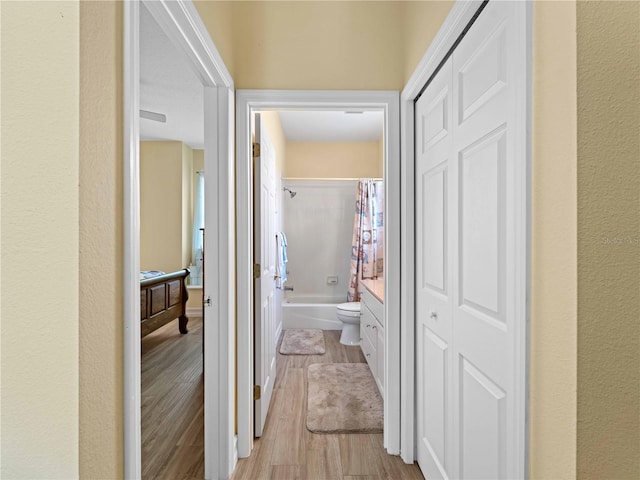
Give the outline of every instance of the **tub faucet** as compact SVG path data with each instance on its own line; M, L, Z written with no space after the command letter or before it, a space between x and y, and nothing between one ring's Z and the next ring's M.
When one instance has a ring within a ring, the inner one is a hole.
M294 291L294 287L292 286L284 286L283 290L286 291Z

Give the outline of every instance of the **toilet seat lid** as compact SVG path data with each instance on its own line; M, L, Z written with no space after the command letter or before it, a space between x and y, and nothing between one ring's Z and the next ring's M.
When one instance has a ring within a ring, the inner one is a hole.
M360 302L346 302L348 303L337 304L337 309L350 312L360 312Z

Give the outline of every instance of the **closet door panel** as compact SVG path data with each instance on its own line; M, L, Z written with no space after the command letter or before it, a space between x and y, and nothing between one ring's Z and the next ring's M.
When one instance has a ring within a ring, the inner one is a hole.
M517 2L489 2L415 104L416 172L416 321L418 462L427 478L497 479L522 478L525 474L525 445L523 381L516 376L523 375L524 341L526 314L523 300L526 289L526 213L526 125L521 114L526 105L525 22L525 8Z
M518 478L518 473L507 462L517 458L513 436L517 429L514 403L516 338L513 324L525 320L514 315L516 263L514 255L518 232L513 207L518 201L514 170L525 162L515 155L514 142L516 125L514 96L516 55L515 5L509 2L490 2L455 50L453 60L455 126L453 133L453 153L457 163L456 194L452 214L455 275L453 281L454 299L452 312L454 373L453 387L454 426L456 450L455 475L460 478L489 479Z
M452 410L451 406L452 378L451 374L452 356L451 342L452 334L451 316L453 299L451 289L452 265L450 244L451 240L450 208L453 180L456 174L452 170L452 93L452 62L448 61L416 104L416 272L417 396L418 460L426 478L443 479L451 477L450 469L453 459L452 437Z

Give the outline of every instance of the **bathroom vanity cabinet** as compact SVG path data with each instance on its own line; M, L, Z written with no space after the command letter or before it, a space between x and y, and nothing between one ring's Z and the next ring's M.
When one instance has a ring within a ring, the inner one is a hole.
M384 387L385 383L384 372L384 354L385 350L384 335L384 310L383 279L378 280L366 280L362 281L361 292L361 317L360 334L361 338L360 345L377 385L383 400L384 398Z

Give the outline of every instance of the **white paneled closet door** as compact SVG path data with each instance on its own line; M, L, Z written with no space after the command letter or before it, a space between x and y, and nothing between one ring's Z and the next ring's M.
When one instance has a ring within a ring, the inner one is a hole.
M524 9L515 2L490 2L416 104L416 277L418 461L427 478L498 479L522 478L525 474L525 402L523 397L526 317L526 124L521 106L526 104L526 67L524 45Z
M416 104L416 263L417 379L418 461L427 479L447 479L453 460L452 440L453 426L452 354L453 268L451 241L451 193L455 177L455 164L452 160L452 136L453 100L452 62L450 58Z

